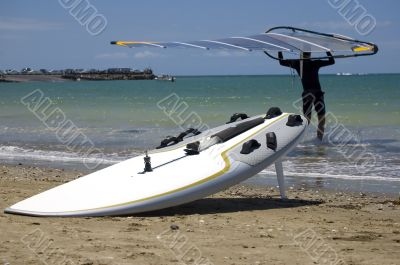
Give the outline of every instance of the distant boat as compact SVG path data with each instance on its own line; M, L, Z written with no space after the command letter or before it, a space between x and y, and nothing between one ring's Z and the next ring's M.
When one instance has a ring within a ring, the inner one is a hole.
M335 75L340 76L350 76L354 74L350 73L342 72L343 73L338 73Z
M168 75L158 75L160 76L156 76L155 79L156 80L165 81L169 81L173 82L175 81L175 77Z

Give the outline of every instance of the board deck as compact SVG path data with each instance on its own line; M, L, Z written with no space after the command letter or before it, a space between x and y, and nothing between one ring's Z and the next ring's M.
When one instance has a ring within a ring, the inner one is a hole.
M256 116L245 120L223 125L184 140L178 144L149 152L151 160L153 171L144 173L144 155L135 157L54 188L17 203L4 211L8 213L36 216L89 216L122 215L150 211L174 206L204 197L236 184L254 175L283 156L298 143L306 128L306 122L298 126L290 127L286 125L289 114L285 112L279 116L271 119L267 119L262 123L224 142L216 144L202 151L196 155L185 155L186 144L197 141L202 141L221 131L261 117L266 115ZM256 140L262 145L250 154L240 154L243 144L250 139ZM274 150L267 148L265 138L266 132L275 132L278 144L278 149Z

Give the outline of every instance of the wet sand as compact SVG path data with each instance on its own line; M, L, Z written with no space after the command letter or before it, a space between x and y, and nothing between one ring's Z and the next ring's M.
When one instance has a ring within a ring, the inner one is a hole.
M400 256L400 199L384 195L334 192L323 190L292 189L288 191L289 200L281 201L277 188L238 185L220 193L192 203L152 213L133 216L93 218L35 218L0 213L0 264L153 264L322 264L399 264ZM0 166L0 208L3 209L23 199L45 190L81 176L82 172L21 166Z

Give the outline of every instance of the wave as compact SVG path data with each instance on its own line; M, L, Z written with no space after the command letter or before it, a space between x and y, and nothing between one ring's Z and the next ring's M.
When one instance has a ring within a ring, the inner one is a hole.
M45 150L40 150L15 146L0 146L0 160L7 161L13 161L17 160L26 161L46 161L53 162L72 163L76 163L97 164L100 162L104 165L110 165L127 159L127 157L122 157L117 154L105 154L100 156L99 154L85 155L77 153L61 151Z
M383 181L400 182L399 178L388 177L378 176L353 175L333 174L315 173L311 173L287 172L285 170L285 175L289 176L298 177L320 178L331 178L335 179L354 180L368 180ZM264 170L259 173L259 175L275 175L276 171Z

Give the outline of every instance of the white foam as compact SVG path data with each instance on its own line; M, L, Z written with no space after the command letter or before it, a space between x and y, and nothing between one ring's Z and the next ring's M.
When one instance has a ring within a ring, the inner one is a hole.
M299 177L320 178L332 178L337 179L358 180L368 180L385 181L400 182L399 178L386 177L380 176L376 176L354 175L332 174L316 173L309 172L311 173L288 172L285 172L285 175L290 176ZM276 175L275 171L265 170L264 170L259 173L261 175Z
M76 153L59 151L35 150L33 149L23 148L15 146L0 146L0 159L5 161L18 160L18 159L23 160L46 161L57 162L80 163L92 163L96 164L100 162L103 164L113 164L124 160L124 158L116 157L114 158L115 154L103 155L105 156L94 155L84 156Z

